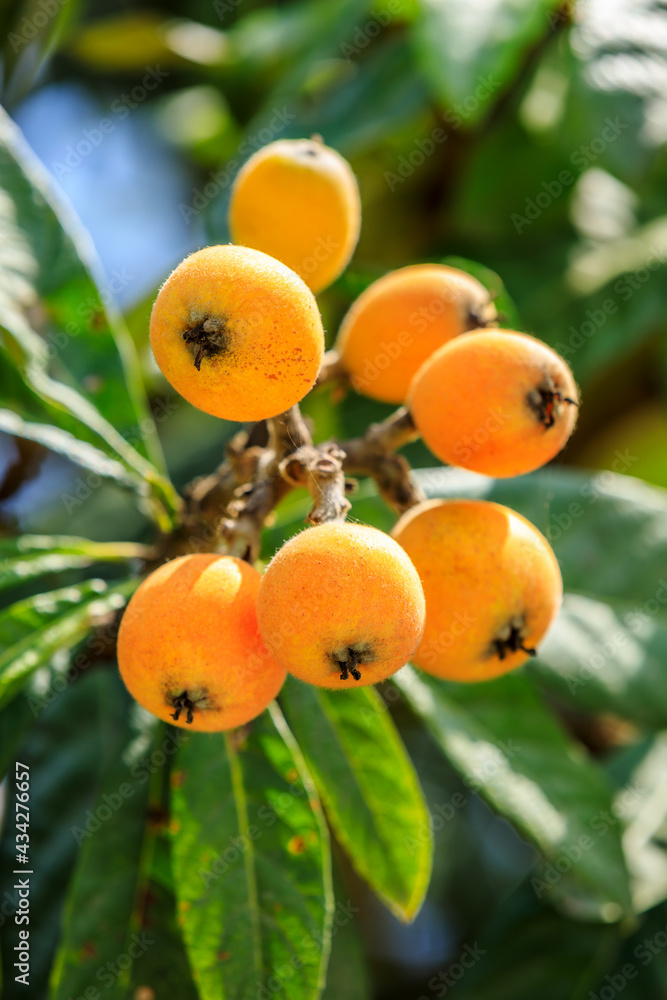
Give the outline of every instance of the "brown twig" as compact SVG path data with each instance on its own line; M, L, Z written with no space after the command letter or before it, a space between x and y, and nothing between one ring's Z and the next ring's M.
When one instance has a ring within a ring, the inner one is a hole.
M318 447L311 445L303 447L281 462L281 473L288 482L295 486L303 486L309 489L314 502L307 515L308 522L314 525L336 520L344 520L351 506L346 494L355 488L356 484L346 478L343 469L344 453L336 443L328 443Z
M220 532L229 553L254 562L260 551L262 529L269 514L285 495L295 486L304 486L309 489L314 501L308 516L310 524L317 524L336 519L344 519L350 506L345 494L347 486L342 466L343 454L337 446L330 443L318 447L313 444L311 434L297 405L268 421L269 439L248 483L235 491L235 498L227 505L227 515L220 524Z
M425 499L425 495L411 477L411 467L403 456L395 454L396 450L418 437L419 433L408 410L402 406L381 423L371 425L362 437L343 442L339 445L345 454L343 465L345 471L355 474L367 474L374 479L382 496L391 507L401 513Z
M259 556L262 530L271 512L290 490L300 486L310 491L313 501L306 520L314 525L334 520L344 520L350 508L348 496L356 487L356 482L345 477L347 472L369 475L376 481L380 493L395 510L402 512L425 498L412 479L409 463L395 451L419 435L409 413L403 406L383 422L371 426L362 437L340 443L331 441L315 446L308 426L298 407L294 406L286 412L234 437L227 447L227 459L215 472L194 482L186 492L187 512L181 532L168 540L166 555L171 556L193 551L213 551L222 543L228 553L252 562Z
M322 385L335 381L347 381L348 375L346 370L343 365L339 354L336 349L331 349L325 353L316 384L318 386Z

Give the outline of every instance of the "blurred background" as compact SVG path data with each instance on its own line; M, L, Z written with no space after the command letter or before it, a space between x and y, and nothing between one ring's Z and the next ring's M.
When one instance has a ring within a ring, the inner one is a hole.
M205 244L227 241L226 206L234 175L249 154L274 138L319 134L350 160L359 180L363 207L362 237L348 272L319 298L330 345L347 306L369 282L390 269L418 261L472 261L471 269L502 291L501 304L511 322L555 346L572 366L584 399L578 431L560 461L634 476L667 487L667 359L665 282L667 249L667 9L659 0L592 0L558 5L542 0L309 0L279 4L251 0L174 0L112 3L107 0L27 0L2 5L2 102L83 223L100 257L102 297L123 313L138 349L170 470L178 487L218 464L233 428L180 403L160 376L147 346L148 318L158 285L185 254ZM573 923L542 904L527 883L534 852L468 789L406 716L402 725L432 806L454 814L436 830L436 871L427 903L415 925L403 929L351 875L340 898L352 898L362 913L341 927L353 950L363 944L368 959L365 974L334 962L328 996L385 1000L456 995L477 997L588 996L587 984L600 982L612 956L624 956L614 928ZM74 465L39 446L5 437L0 439L0 518L5 530L75 533L101 539L137 538L146 528L131 500L111 484L91 491ZM320 438L355 434L390 408L351 394L334 410L324 392L305 401ZM477 944L487 956L459 981L432 980ZM667 996L667 954L654 965L656 997ZM665 904L648 914L656 932L667 927ZM607 737L588 729L583 738L596 753ZM411 451L416 465L437 465L418 444ZM550 993L551 984L568 980L573 990Z

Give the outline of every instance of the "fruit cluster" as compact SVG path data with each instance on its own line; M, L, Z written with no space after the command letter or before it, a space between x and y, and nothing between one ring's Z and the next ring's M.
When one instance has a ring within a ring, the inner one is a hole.
M523 333L501 329L492 296L469 274L437 263L408 266L385 275L365 289L344 318L334 350L324 356L324 332L315 296L344 270L356 246L361 223L357 183L347 162L316 138L273 142L250 158L238 175L231 196L229 222L234 244L204 248L185 259L163 284L153 308L149 331L156 361L169 382L194 406L227 420L264 422L264 444L226 505L209 550L227 543L227 555L213 551L175 556L149 574L135 593L122 620L118 648L120 670L130 692L147 709L167 721L205 731L229 729L253 719L275 698L288 672L307 682L332 689L374 683L389 677L408 660L440 678L479 682L511 670L533 654L558 610L563 592L558 565L548 542L530 522L506 507L481 500L425 500L395 448L418 435L441 461L498 477L521 475L542 465L560 452L575 427L578 392L567 364L545 344ZM379 400L400 404L397 413L356 441L313 446L296 405L316 383L334 379ZM284 493L293 485L308 485L315 499L309 527L283 544L262 575L251 564L256 551L245 541L248 522L261 526ZM390 536L374 528L346 521L350 471L368 471L401 515ZM229 539L244 540L236 555Z

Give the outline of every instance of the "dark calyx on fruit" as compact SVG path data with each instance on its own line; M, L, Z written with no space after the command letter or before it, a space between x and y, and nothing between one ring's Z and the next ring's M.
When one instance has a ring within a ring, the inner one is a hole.
M192 349L195 368L200 372L203 359L221 354L229 347L224 323L208 318L183 332L183 339Z
M363 643L357 643L335 651L331 655L332 660L341 671L340 676L340 680L347 680L351 677L357 681L361 680L361 674L358 668L361 665L371 662L373 658L372 652L369 646Z
M514 653L520 650L531 656L536 656L536 648L528 647L524 644L525 637L524 633L525 623L520 619L513 619L492 641L491 646L492 654L497 655L500 660L504 660L509 653Z
M560 392L551 378L546 378L539 386L528 394L527 399L529 406L535 413L546 430L553 427L560 412L560 405L564 404L578 406L577 401L564 395Z

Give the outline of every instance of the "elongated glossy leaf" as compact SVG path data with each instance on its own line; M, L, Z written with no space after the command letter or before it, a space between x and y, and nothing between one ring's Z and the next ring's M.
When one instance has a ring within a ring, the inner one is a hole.
M148 878L141 896L138 917L138 930L147 934L150 945L141 956L141 960L132 964L128 988L123 994L124 1000L134 1000L141 990L151 989L157 998L162 995L175 995L181 1000L200 1000L193 980L178 919L172 872L171 839L159 828L151 840L150 865L148 869ZM186 735L181 729L178 734Z
M437 98L454 111L454 123L472 124L481 118L491 102L499 97L505 87L519 71L528 47L551 32L552 24L549 16L559 4L553 0L471 0L465 4L453 0L422 0L420 7L421 13L413 27L415 45L418 58Z
M140 370L131 340L116 316L110 319L82 255L92 256L92 250L71 211L59 202L46 173L21 138L19 131L4 112L0 115L0 232L4 249L0 261L0 374L3 408L0 412L0 427L13 433L37 434L36 426L52 424L125 465L130 479L140 489L144 480L171 514L179 505L172 486L160 471L163 460L141 382ZM106 474L113 474L113 466L109 466Z
M529 667L530 672L561 697L583 708L610 711L647 726L662 728L667 722L667 677L665 673L667 658L667 604L662 608L657 600L651 606L652 614L639 602L606 598L605 602L580 595L566 594L559 619L540 648L538 660ZM663 593L667 600L667 584Z
M281 696L286 716L312 773L337 838L348 853L351 863L400 919L412 920L421 906L430 879L432 846L428 811L417 776L385 704L375 690L367 687L341 692L332 692L310 686L289 678Z
M667 854L664 849L664 830L667 819L667 735L663 732L622 749L608 762L608 770L618 786L614 804L614 814L622 821L624 847L631 878L633 908L636 913L642 913L667 899Z
M138 584L138 580L133 579L111 587L101 580L94 580L75 586L29 598L9 607L0 613L0 708L8 703L38 668L49 662L54 655L70 649L84 637L101 617L123 606Z
M147 933L139 933L135 910L138 888L143 876L142 863L149 838L147 823L149 776L141 761L152 733L159 729L162 744L166 746L164 728L157 727L155 718L133 707L129 697L123 689L114 701L102 707L111 715L115 714L113 729L116 736L107 766L99 782L96 799L86 823L73 828L73 836L81 848L65 904L62 934L51 980L50 997L54 1000L83 995L88 987L118 990L119 982L129 979L127 954L133 963L139 963L149 947ZM171 753L175 752L178 741L171 740ZM104 878L104 871L113 872L113 879Z
M515 673L484 684L450 684L406 669L394 678L417 714L422 717L446 755L468 783L541 851L546 863L536 874L536 893L546 895L562 882L558 895L573 884L581 893L576 902L579 915L589 918L615 920L631 910L628 879L623 856L619 824L603 824L600 818L612 808L612 792L605 776L565 734L541 702L527 677ZM556 879L551 881L552 868Z
M10 539L0 539L0 591L54 573L59 573L65 570L85 568L97 563L115 563L140 557L145 551L142 547L129 543L96 543L87 539L63 536L35 536L25 535Z
M113 733L107 723L109 716L108 707L118 690L119 682L111 670L95 670L69 686L45 711L43 716L18 751L18 760L30 767L30 837L28 858L33 864L19 867L30 869L30 940L40 945L31 949L29 988L11 981L2 992L11 1000L24 996L46 997L48 976L59 934L62 906L78 850L72 829L85 823L105 756L114 744ZM17 902L15 883L16 831L13 821L4 824L0 845L0 896L8 905L9 916L0 936L0 948L4 970L11 970L16 959L13 949L18 943L18 929L11 914ZM14 815L13 780L8 788L8 804ZM109 871L105 880L105 889L114 874Z
M18 746L28 731L72 681L66 676L70 668L69 656L56 656L32 673L16 697L0 711L0 778L4 776ZM100 581L92 581L76 588L65 588L47 595L15 603L0 613L0 654L29 638L39 629L51 624L69 612L83 600L99 595ZM5 554L14 554L22 548L27 554L39 552L40 545L46 546L51 542L57 543L63 552L68 546L74 551L78 545L81 550L97 544L84 539L67 539L54 536L24 536L19 539L0 539L0 567ZM83 664L90 665L90 659L84 657Z
M0 269L0 295L2 323L15 336L21 336L21 349L46 369L47 365L71 381L106 422L131 439L144 457L160 462L160 452L142 388L140 371L131 340L116 315L111 322L84 258L93 259L92 245L68 206L61 202L45 171L24 142L17 128L5 114L0 118L0 187L3 192L0 219L4 248Z
M173 859L179 915L195 980L202 1000L239 1000L269 990L274 997L302 1000L318 997L329 949L331 898L328 843L320 805L299 751L277 707L256 719L247 729L225 734L194 734L179 751L172 798L175 828Z
M138 932L139 936L148 945L139 960L133 963L130 972L130 984L125 994L126 1000L132 1000L144 996L172 996L182 1000L199 1000L199 995L194 984L176 915L176 901L174 895L160 882L151 880L147 885L141 925Z
M82 427L74 421L64 420L73 429L69 431L50 423L26 421L12 409L0 409L0 430L6 434L36 442L99 476L114 479L121 485L133 488L140 492L144 492L144 484L139 476L126 468L120 461L110 457L88 440L81 440ZM40 420L45 421L52 419L63 424L63 412L55 407L41 407L41 400L36 397ZM0 368L0 376L4 390L8 372ZM16 405L15 397L9 400L3 391L3 402ZM84 428L83 436L95 440L95 435L88 435ZM25 414L26 408L17 407Z

